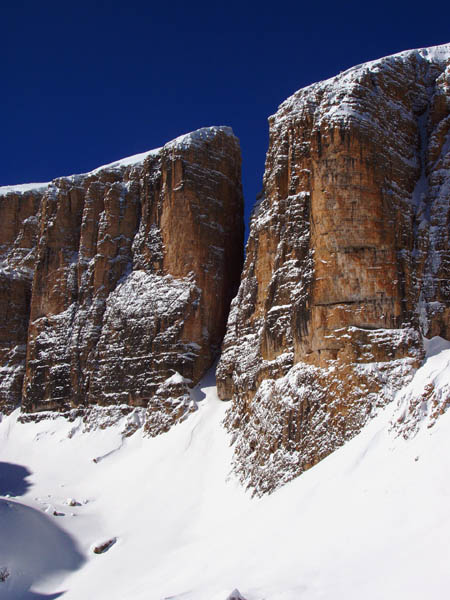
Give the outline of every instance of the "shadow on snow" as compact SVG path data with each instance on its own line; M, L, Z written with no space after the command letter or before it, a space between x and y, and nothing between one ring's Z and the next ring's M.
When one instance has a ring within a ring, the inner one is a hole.
M20 600L50 600L58 597L64 592L54 593L33 592L29 589L41 579L56 575L62 572L69 572L77 570L81 567L85 560L72 537L58 527L51 518L37 510L18 502L6 499L0 499L0 569L9 574L4 581L0 581L0 598L4 592L8 598Z
M20 496L25 494L32 485L26 479L32 474L27 468L20 465L0 461L0 496L10 495L11 496Z

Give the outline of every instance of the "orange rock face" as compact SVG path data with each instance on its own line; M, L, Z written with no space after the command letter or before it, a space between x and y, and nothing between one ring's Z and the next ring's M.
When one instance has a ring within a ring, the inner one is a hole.
M270 491L303 471L357 433L376 409L392 399L394 391L406 383L422 358L421 334L450 338L450 250L449 246L450 192L450 46L407 52L348 70L332 79L300 90L281 105L276 115L270 118L270 143L267 156L263 196L253 215L241 285L231 312L217 377L220 398L233 400L226 422L235 439L235 468L241 479L260 492Z
M22 404L25 411L66 410L94 405L126 405L148 408L148 432L157 434L192 408L187 386L196 384L218 355L231 299L236 291L243 260L243 213L239 144L229 128L208 128L184 136L147 155L98 169L88 174L57 179L50 184L41 197L27 340L27 352Z

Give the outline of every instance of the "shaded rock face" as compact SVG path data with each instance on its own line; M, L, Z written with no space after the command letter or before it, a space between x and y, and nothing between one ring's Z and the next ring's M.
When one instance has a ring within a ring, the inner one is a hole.
M23 388L22 406L25 411L66 410L92 405L126 405L149 408L148 431L157 434L191 409L188 385L195 385L218 356L231 300L237 289L243 258L243 215L239 144L229 128L207 128L181 137L150 153L98 169L88 174L56 179L41 193L31 298L27 297L29 308L26 367Z
M233 400L226 423L235 441L234 467L241 479L260 493L270 491L307 469L357 433L376 409L391 400L395 391L408 382L422 357L422 335L450 337L450 253L449 249L450 195L450 45L408 52L356 67L330 80L307 87L286 100L270 120L270 137L262 197L252 217L246 260L238 295L232 307L217 376L219 397Z
M38 219L41 195L37 190L22 193L11 192L0 199L0 367L0 409L10 411L20 402L25 362L27 335L30 307L32 282L38 229Z

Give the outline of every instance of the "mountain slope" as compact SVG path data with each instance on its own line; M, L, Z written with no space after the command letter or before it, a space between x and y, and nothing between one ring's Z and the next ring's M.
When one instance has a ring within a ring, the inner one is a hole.
M448 568L450 523L448 505L450 494L450 412L445 413L430 429L426 419L418 425L415 435L406 439L396 428L405 405L402 394L351 441L300 477L268 496L252 499L233 477L227 479L231 456L228 436L221 425L227 406L217 399L213 375L195 390L201 408L185 422L172 428L167 434L151 439L143 437L141 430L122 440L119 426L84 433L81 418L71 424L61 417L23 425L14 413L0 423L0 450L3 461L26 466L32 474L26 479L30 488L14 500L41 511L47 509L52 522L71 535L86 564L60 578L33 583L32 591L49 594L67 589L64 598L134 599L223 600L237 587L246 600L313 600L333 597L337 600L375 599L396 597L420 600L425 596L445 599L450 579ZM446 394L450 358L450 344L434 339L426 363L417 372L408 392L418 398L431 380ZM117 541L105 554L93 554L92 545L116 537ZM0 567L10 561L8 541L0 538ZM81 505L68 506L67 499L77 500ZM11 568L10 583L18 574ZM52 516L54 510L65 515ZM57 453L58 460L48 460Z

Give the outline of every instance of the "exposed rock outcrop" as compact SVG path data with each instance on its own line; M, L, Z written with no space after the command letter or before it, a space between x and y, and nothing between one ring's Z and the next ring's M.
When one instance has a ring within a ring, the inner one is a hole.
M259 493L270 491L305 470L357 433L378 407L391 400L395 390L407 383L423 355L422 335L450 337L450 44L435 48L410 51L352 68L332 79L304 88L285 101L270 121L270 138L262 197L253 214L241 287L232 307L217 376L220 398L233 400L226 421L235 441L235 472Z
M34 268L31 298L20 292L24 316L30 302L25 376L23 386L22 406L25 411L64 410L93 405L125 405L148 407L147 430L153 434L166 429L192 407L187 385L195 385L217 357L224 332L230 302L237 289L243 258L243 213L239 143L228 127L214 127L187 134L154 151L102 167L88 174L55 179L40 195L37 243L29 266ZM25 344L25 335L21 329L20 343ZM16 197L8 194L2 202Z
M0 199L0 369L0 409L8 412L20 403L26 353L26 347L32 285L38 229L38 216L42 194L39 187L28 189L24 185L14 189L4 188L4 193Z

